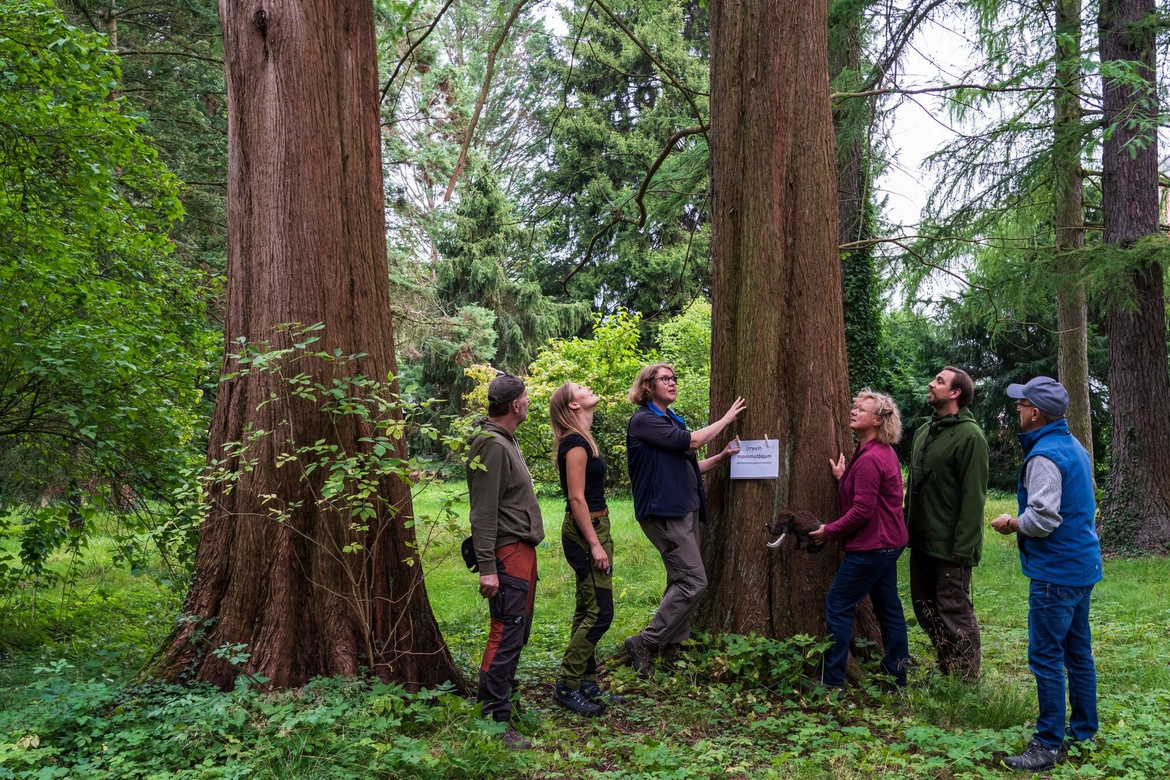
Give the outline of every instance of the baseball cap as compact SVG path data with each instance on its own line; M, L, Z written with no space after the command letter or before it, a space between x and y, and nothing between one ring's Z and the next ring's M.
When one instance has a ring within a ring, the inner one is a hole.
M1005 392L1009 398L1026 400L1039 409L1049 415L1055 417L1062 417L1066 414L1069 404L1069 399L1067 391L1060 383L1050 377L1038 376L1023 384L1010 384Z
M508 374L501 374L491 381L488 391L488 399L490 404L497 407L504 406L522 395L525 390L525 385L522 379L516 376Z

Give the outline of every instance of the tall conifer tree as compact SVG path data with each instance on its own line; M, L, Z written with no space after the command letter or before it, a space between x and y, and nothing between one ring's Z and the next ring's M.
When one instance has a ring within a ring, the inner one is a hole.
M1150 405L1170 396L1168 369L1163 266L1135 248L1139 241L1159 233L1155 24L1154 0L1102 0L1098 17L1102 68L1107 71L1104 83L1103 205L1105 221L1105 243L1131 252L1135 266L1128 278L1134 300L1115 303L1107 314L1113 470L1108 498L1103 505L1104 539L1107 544L1165 550L1170 544L1170 416L1152 411Z
M827 4L784 0L745 0L711 4L711 132L713 295L711 408L724 410L738 394L747 397L748 409L730 435L773 441L781 454L779 480L733 482L723 473L710 480L710 521L702 540L711 586L700 616L708 628L743 633L753 630L774 637L823 633L823 599L838 563L832 555L809 556L790 547L769 551L764 523L778 506L812 511L826 521L836 518L836 494L826 455L852 449L846 421L849 401L838 245L834 131L830 107L827 52Z
M324 353L358 356L348 363L309 359L299 370L326 387L347 379L340 369L377 381L395 372L387 269L373 7L371 0L270 0L261 6L241 0L222 0L229 120L229 232L224 374L210 435L209 460L238 477L211 485L185 613L158 664L169 679L196 679L227 687L242 673L266 678L273 687L296 687L319 675L358 675L364 668L384 679L423 687L460 679L429 606L414 542L409 487L393 474L376 480L364 524L354 524L323 497L324 467L303 475L288 461L289 453L307 446L350 455L372 449L371 432L361 419L332 417L311 400L290 393L277 375L245 368L233 355L240 340L292 348L284 323L323 324L319 345ZM273 501L288 509L285 518L273 518ZM401 438L391 454L406 457Z

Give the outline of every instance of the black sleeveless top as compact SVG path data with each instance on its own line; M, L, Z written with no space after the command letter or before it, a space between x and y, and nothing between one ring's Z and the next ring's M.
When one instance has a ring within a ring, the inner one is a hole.
M606 464L600 453L596 456L592 455L587 440L579 433L568 433L560 443L557 455L557 465L563 495L568 499L566 472L566 453L577 446L585 449L587 455L584 494L590 512L603 510L607 508L604 492L604 483Z

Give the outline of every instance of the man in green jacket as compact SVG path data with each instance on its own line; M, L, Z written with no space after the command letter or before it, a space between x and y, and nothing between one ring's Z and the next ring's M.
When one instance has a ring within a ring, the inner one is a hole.
M968 408L975 390L971 377L963 370L948 365L929 383L927 401L935 409L931 420L916 431L913 441L910 467L906 486L905 511L909 531L911 600L917 620L936 648L939 670L973 682L979 679L981 647L979 626L975 616L970 587L972 570L981 557L988 472L988 448L985 436Z
M469 450L468 482L472 539L479 571L479 593L488 600L491 625L480 669L478 696L484 715L504 724L510 722L512 690L522 648L530 635L537 575L536 548L544 538L543 521L530 474L515 437L515 431L527 417L529 401L523 380L507 374L494 378L488 389L488 419L480 421L480 432L472 440ZM504 734L505 743L513 747L531 747L529 742L508 727Z

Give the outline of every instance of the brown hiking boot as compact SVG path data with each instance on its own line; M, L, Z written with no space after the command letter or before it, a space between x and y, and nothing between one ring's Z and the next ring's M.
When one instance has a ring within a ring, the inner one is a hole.
M521 735L509 725L501 737L503 744L509 748L519 750L527 750L533 747L532 742Z
M624 646L631 657L631 665L638 674L643 677L649 677L651 673L652 658L656 652L657 648L645 642L643 636L639 633L628 637L624 641Z

